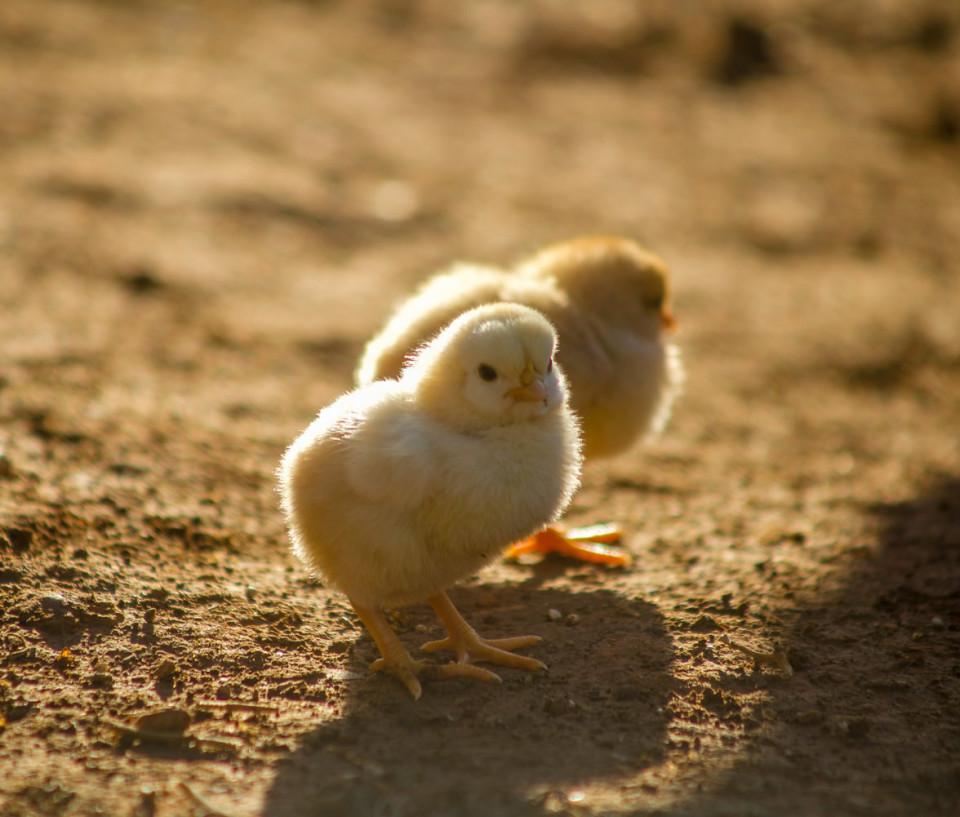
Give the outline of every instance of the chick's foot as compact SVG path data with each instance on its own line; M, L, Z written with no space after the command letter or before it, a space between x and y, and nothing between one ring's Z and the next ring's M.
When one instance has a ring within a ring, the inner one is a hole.
M482 639L462 617L444 592L426 600L434 609L448 634L447 638L423 644L421 648L429 653L444 650L456 651L458 663L445 665L439 669L470 668L472 661L484 661L501 665L530 670L546 669L546 665L535 659L515 654L511 651L541 642L540 636L525 636L497 639ZM499 679L493 673L487 673ZM477 671L481 668L471 667Z
M425 661L415 660L404 650L405 656L392 658L389 662L384 657L371 662L370 669L376 671L389 671L401 680L417 701L421 696L422 688L419 678L436 679L467 678L487 682L501 682L500 677L492 672L470 664L446 664L440 665Z
M387 670L393 673L407 688L416 701L421 697L422 688L417 676L422 672L421 662L416 661L404 647L388 623L383 613L378 607L361 604L350 598L352 606L379 648L382 657L371 664L370 668L379 671Z
M505 553L505 558L514 559L530 554L546 554L554 553L583 561L597 563L612 567L627 567L630 563L630 557L624 550L610 544L621 540L621 532L618 526L611 524L599 524L565 531L553 527L549 527L528 538L510 546Z
M487 670L467 664L438 665L414 659L404 647L388 623L382 611L378 608L360 604L351 600L353 607L373 638L383 656L371 663L370 669L377 671L388 671L395 675L406 687L416 701L421 697L422 687L419 678L444 679L458 677L468 677L476 680L501 682L499 676Z

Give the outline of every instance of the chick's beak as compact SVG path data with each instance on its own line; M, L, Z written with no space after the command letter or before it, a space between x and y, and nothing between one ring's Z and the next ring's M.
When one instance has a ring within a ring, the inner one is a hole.
M664 329L672 331L676 330L678 326L678 321L672 312L668 307L664 306L661 312L662 325Z
M507 390L506 394L516 401L525 402L547 402L547 391L542 378L536 371L532 362L528 360L525 367L520 376L521 385Z
M525 385L518 386L507 390L505 394L520 402L547 402L547 391L542 379L537 377Z

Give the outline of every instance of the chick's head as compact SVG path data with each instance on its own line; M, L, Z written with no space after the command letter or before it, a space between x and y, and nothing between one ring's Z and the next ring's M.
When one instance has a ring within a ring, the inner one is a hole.
M552 278L569 296L572 302L588 313L623 328L627 328L651 340L659 339L663 329L674 329L676 321L669 307L670 285L668 269L662 260L633 241L618 237L597 236L575 239L550 246L533 255L520 269L522 274L538 278Z
M481 306L463 313L417 353L402 376L405 381L412 382L418 404L452 426L462 429L482 428L528 421L548 415L562 406L567 398L563 374L554 363L556 335L552 325L539 313L527 307L509 302Z

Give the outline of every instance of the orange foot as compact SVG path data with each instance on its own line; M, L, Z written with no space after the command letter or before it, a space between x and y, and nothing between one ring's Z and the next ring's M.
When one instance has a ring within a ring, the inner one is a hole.
M427 599L428 603L433 607L447 633L447 638L422 644L421 649L428 652L451 650L457 653L457 662L440 667L452 673L458 673L483 680L500 680L499 676L487 670L473 666L472 661L483 661L505 666L531 670L546 669L546 665L536 659L514 654L514 650L541 642L540 636L522 636L498 639L482 639L462 617L444 592Z
M446 679L458 677L490 682L500 682L500 678L494 673L466 662L437 665L413 659L398 638L388 623L382 611L377 607L362 604L351 598L354 608L361 620L367 628L380 650L382 657L374 661L369 668L375 671L388 671L395 675L406 687L414 699L418 700L423 692L419 678Z
M614 547L610 544L621 540L621 532L618 526L611 524L599 524L565 531L549 527L528 538L510 546L505 553L505 558L514 559L532 553L546 554L555 553L580 560L602 564L612 567L627 567L630 563L630 556L621 548Z

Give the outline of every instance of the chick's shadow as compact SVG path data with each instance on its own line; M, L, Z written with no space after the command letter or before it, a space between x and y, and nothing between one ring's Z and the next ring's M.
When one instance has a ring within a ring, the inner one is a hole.
M422 699L416 703L393 678L367 674L349 686L343 716L305 735L297 749L280 763L262 812L271 816L412 814L501 815L548 813L571 789L595 779L624 776L663 760L667 699L675 684L667 670L674 653L662 617L652 604L603 589L578 592L528 586L479 585L452 590L453 602L484 637L497 637L531 633L543 636L543 642L524 651L550 665L546 672L531 673L508 668L494 668L503 679L502 685L455 680L426 682ZM428 607L411 608L399 634L412 653L434 634L435 621ZM353 669L361 672L378 653L368 637L359 643Z

